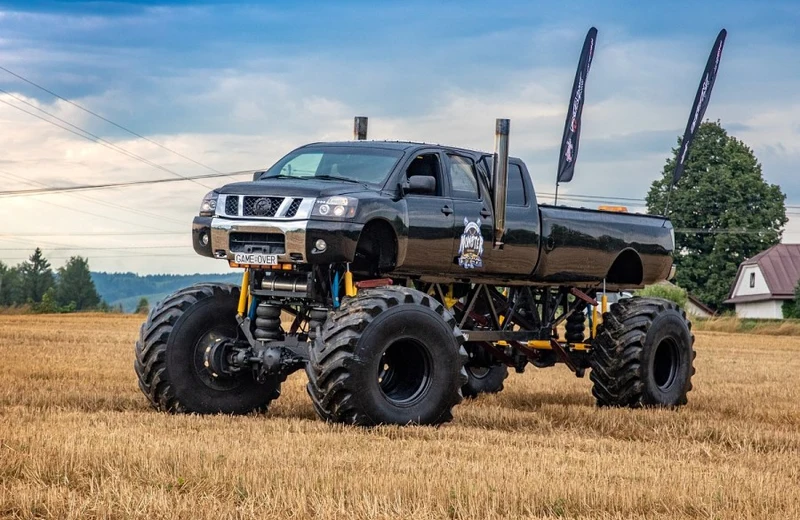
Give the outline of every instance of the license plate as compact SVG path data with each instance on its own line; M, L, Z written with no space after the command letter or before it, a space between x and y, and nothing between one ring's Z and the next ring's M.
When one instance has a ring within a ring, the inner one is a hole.
M278 265L278 257L274 254L250 253L234 253L234 261L236 264L253 265Z

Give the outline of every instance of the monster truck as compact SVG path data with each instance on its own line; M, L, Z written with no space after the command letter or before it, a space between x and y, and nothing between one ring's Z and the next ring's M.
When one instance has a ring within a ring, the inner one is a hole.
M152 309L137 341L135 367L141 389L155 408L164 411L238 414L264 409L280 395L281 384L292 371L306 369L308 394L318 415L327 421L361 424L438 424L452 419L452 408L466 396L499 391L510 367L521 373L528 364L545 368L561 362L580 377L589 369L597 405L620 407L685 405L693 371L693 336L685 312L667 300L631 297L608 307L596 300L601 291L632 290L670 277L675 234L666 217L539 204L526 164L508 155L508 120L498 120L495 154L425 143L364 141L316 143L297 148L249 182L232 183L206 194L191 230L195 252L243 270L242 285L200 284L174 293Z

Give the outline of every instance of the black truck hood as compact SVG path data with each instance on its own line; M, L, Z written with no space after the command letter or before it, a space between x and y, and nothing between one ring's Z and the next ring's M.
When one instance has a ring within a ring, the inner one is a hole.
M257 196L277 195L291 197L314 197L338 195L368 191L379 191L364 184L306 179L265 179L263 180L228 184L216 190L222 194L252 195Z

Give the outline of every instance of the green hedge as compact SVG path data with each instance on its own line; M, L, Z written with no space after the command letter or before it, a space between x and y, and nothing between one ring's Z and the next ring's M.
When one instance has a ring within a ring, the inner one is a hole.
M637 296L652 297L656 297L666 299L674 302L684 309L687 303L688 297L687 291L680 287L673 285L658 284L649 286L635 292Z

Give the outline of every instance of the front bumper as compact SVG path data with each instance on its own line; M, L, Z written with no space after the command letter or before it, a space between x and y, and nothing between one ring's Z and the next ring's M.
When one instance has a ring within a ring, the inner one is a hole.
M230 239L231 233L256 233L281 234L284 238L284 252L278 255L278 262L283 263L323 264L353 261L358 239L364 224L348 222L319 220L272 221L262 220L230 219L215 217L195 217L193 223L192 238L195 251L203 256L233 261L235 255L231 250ZM314 245L320 238L328 244L324 251L315 250Z

